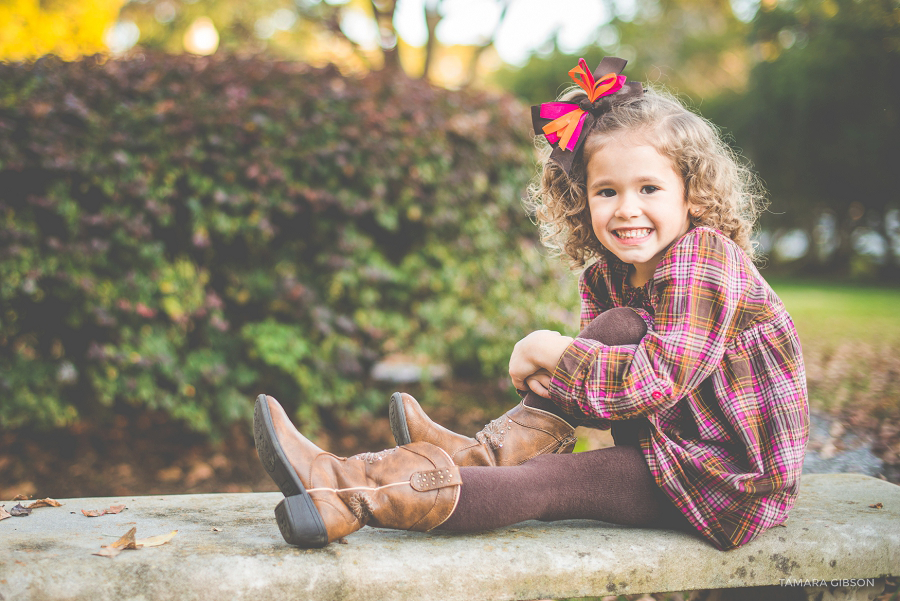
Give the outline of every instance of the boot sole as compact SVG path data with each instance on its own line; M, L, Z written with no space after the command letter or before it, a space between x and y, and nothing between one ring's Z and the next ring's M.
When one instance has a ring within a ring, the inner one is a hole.
M327 532L323 520L296 473L290 466L285 453L275 436L274 425L265 395L261 394L257 397L254 412L254 434L255 444L262 464L265 470L277 485L286 498L277 505L275 510L276 520L283 537L290 544L306 548L321 547L328 543Z
M391 429L397 445L402 446L412 443L409 432L401 395L398 391L392 394L389 406L389 418Z
M289 544L303 548L320 548L328 545L328 537L321 516L308 493L287 497L278 503L275 509L276 522L285 541Z

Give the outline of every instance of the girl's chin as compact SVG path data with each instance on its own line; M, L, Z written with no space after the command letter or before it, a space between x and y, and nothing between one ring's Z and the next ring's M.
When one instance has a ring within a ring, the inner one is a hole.
M648 261L652 258L653 254L645 248L637 247L628 247L615 246L611 247L607 247L613 254L623 262L634 265L644 263Z

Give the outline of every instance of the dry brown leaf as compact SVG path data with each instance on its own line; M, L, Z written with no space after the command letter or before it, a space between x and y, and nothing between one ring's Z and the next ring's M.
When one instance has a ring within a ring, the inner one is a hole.
M31 514L31 509L25 507L20 504L17 504L9 511L12 517L23 517L27 516Z
M178 532L178 530L174 530L167 534L137 540L136 543L137 547L153 547L165 544L171 540Z
M27 496L22 494L17 494L12 500L12 501L16 501L27 500L28 498Z
M92 554L93 555L112 558L119 554L122 549L109 546L105 547L102 547L100 551Z
M868 506L870 507L869 508L877 509L881 509L883 508L883 504L880 502Z
M103 546L99 552L92 554L95 555L109 557L114 557L120 553L123 549L134 549L138 548L135 541L136 527L132 527L128 532L112 544L107 546Z
M63 505L55 500L51 498L45 498L34 501L25 507L31 509L43 507L59 507Z
M10 513L2 506L0 506L0 520L1 520L12 517Z
M86 510L82 509L81 512L87 517L99 517L106 514L115 514L119 513L127 507L124 505L111 505L108 509L98 510Z
M209 464L201 462L197 462L191 468L185 479L185 486L192 487L201 482L212 478L215 474L214 470Z

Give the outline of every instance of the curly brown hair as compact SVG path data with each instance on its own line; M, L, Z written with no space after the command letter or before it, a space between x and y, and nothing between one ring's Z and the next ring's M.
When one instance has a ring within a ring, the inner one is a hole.
M549 157L551 149L540 135L543 170L530 188L526 204L540 226L542 243L557 254L567 255L573 267L581 267L592 258L608 253L594 234L586 194L586 157L590 157L613 132L627 131L642 134L660 154L671 159L677 172L682 176L693 225L717 228L740 246L753 261L760 259L756 243L751 240L752 231L760 212L765 209L764 190L758 178L741 157L723 141L714 125L690 111L677 99L664 91L648 89L642 97L626 99L596 120L585 141L583 149L575 159L569 176ZM574 88L561 95L560 101L578 103L587 96L580 88Z

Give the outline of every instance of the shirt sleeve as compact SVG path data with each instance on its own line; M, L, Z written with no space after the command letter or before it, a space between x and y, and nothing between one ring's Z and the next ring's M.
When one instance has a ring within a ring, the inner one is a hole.
M581 300L580 325L579 331L584 330L587 325L604 311L608 309L608 303L601 302L594 291L591 283L597 281L599 275L602 281L602 277L599 271L600 266L596 263L583 272L579 280L579 289Z
M608 346L596 341L576 338L563 354L553 374L550 389L551 397L562 407L578 407L585 415L602 419L627 419L647 415L672 404L696 387L715 371L725 352L726 345L735 333L737 309L742 289L740 248L726 242L723 235L708 229L696 229L686 234L672 246L657 266L653 288L655 313L653 327L637 345Z

